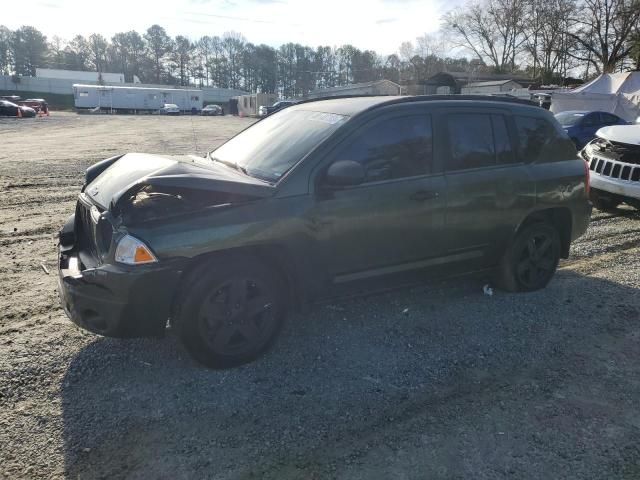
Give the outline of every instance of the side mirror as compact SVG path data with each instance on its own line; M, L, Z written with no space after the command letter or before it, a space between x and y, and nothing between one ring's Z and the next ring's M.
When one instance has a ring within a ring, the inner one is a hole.
M325 179L326 184L332 186L353 186L358 185L364 182L366 173L365 170L361 164L357 162L349 160L344 160L342 161L337 161L330 165L327 171Z

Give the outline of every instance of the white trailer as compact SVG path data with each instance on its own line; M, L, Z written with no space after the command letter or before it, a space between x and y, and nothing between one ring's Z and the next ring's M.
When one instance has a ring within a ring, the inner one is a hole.
M110 112L119 111L127 111L132 112L145 111L150 112L157 111L167 103L176 104L184 112L190 112L194 108L199 111L203 106L203 91L195 89L159 88L146 88L140 87L73 84L74 101L76 109L97 109Z

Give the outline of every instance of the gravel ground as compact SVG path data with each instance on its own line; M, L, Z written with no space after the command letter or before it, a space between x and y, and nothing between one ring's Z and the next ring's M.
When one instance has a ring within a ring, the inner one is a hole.
M625 208L612 215L595 211L589 232L574 245L571 256L545 291L529 294L482 294L483 279L461 279L372 296L318 305L290 319L276 348L259 362L229 371L208 371L194 363L171 334L163 340L119 340L103 338L81 331L68 321L57 303L55 233L73 209L85 166L123 150L169 153L203 152L250 123L241 118L173 118L55 114L49 118L22 121L0 120L0 282L0 478L225 478L312 478L640 479L640 213Z

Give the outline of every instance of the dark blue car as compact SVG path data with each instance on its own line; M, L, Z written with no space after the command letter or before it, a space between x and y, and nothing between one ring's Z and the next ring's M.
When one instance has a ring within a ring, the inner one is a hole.
M579 150L595 137L596 132L602 127L614 125L625 125L629 123L618 116L607 112L597 111L564 111L555 115L555 117L567 133Z

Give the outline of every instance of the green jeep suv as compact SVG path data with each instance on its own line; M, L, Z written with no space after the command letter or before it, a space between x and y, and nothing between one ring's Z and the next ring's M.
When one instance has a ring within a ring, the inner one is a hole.
M90 167L74 213L60 232L59 282L62 305L72 321L93 332L109 336L161 336L169 320L191 354L205 365L218 368L237 365L255 359L272 344L288 311L324 297L346 292L354 286L386 285L404 276L446 275L487 270L495 274L497 285L509 291L533 291L548 285L561 257L567 258L571 242L586 231L590 216L588 168L550 112L507 98L462 96L432 96L428 97L351 97L299 103L257 122L204 157L130 153L110 158Z

